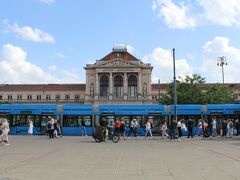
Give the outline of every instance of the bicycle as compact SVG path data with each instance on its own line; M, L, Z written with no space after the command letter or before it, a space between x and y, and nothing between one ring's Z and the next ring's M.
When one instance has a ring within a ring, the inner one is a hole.
M96 142L100 143L101 142L105 141L106 139L106 129L107 128L108 128L108 140L112 140L115 144L116 143L119 141L120 137L120 136L114 133L114 129L112 127L106 127L105 129L105 127L100 126L96 126L96 130L93 136Z

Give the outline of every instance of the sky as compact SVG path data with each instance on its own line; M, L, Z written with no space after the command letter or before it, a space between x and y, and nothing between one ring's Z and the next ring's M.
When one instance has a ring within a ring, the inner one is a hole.
M84 67L95 62L111 52L114 45L122 44L127 46L129 52L145 63L151 63L153 67L152 76L152 83L157 83L158 79L163 83L169 83L173 81L173 60L172 49L175 49L176 76L183 78L187 75L198 74L205 79L207 83L222 83L222 67L224 71L224 83L240 83L240 0L234 0L119 0L0 0L0 84L17 84L22 83L26 84L39 83L85 83L86 79ZM227 63L222 66L216 65L221 58Z

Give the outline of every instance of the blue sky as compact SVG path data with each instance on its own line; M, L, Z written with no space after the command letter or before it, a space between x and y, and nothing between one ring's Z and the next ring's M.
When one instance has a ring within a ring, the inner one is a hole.
M171 82L173 78L172 57L172 48L176 48L176 75L182 77L195 73L200 74L209 83L222 83L221 67L217 66L218 57L226 57L228 65L224 67L225 83L239 83L240 55L240 29L240 0L234 0L184 0L180 1L176 0L86 0L6 0L0 2L0 83L85 83L85 71L83 67L88 63L92 63L110 53L114 44L124 44L128 46L128 51L144 62L152 64L154 68L152 74L152 82L156 83L159 78L164 83Z

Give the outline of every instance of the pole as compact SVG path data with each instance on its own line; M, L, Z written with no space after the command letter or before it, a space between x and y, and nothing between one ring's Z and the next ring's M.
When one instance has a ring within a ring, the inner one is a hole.
M224 69L222 64L222 73L223 85L224 83Z
M160 78L158 81L158 94L159 104L161 104L160 95Z
M218 62L217 65L220 66L221 66L222 72L222 76L223 86L224 84L224 67L222 66L226 65L227 67L227 58L224 56L219 57L217 58Z
M175 50L173 47L173 77L174 83L173 81L174 85L174 119L177 120L177 108L176 107L177 103L176 88L176 78L175 63Z

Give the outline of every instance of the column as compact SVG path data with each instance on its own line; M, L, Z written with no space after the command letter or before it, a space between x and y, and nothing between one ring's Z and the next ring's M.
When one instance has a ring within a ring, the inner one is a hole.
M142 99L142 76L141 72L138 72L138 95L137 93L138 99Z
M109 86L110 90L109 95L109 100L112 100L113 98L113 83L112 76L112 72L110 72L109 80L110 82L109 81L110 88Z
M124 79L123 86L124 96L124 100L127 100L128 98L127 99L128 95L128 86L127 73L124 73Z
M95 100L98 100L99 92L99 77L97 72L96 75L96 81L95 85L96 83L95 87L96 85L95 90L95 94L94 92L95 96Z

